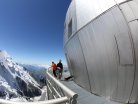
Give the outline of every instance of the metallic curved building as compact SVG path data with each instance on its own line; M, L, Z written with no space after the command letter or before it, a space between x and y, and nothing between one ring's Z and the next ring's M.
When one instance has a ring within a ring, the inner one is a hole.
M98 95L103 96L111 100L124 103L134 103L138 102L138 0L72 0L66 16L64 27L64 48L66 57L71 74L74 76L74 79L77 84L85 89L90 92Z

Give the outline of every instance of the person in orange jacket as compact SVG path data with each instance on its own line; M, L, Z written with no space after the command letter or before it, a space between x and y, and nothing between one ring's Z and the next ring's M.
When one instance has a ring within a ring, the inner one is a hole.
M51 66L53 70L53 74L56 78L58 76L56 75L57 65L53 62L52 62L52 66Z

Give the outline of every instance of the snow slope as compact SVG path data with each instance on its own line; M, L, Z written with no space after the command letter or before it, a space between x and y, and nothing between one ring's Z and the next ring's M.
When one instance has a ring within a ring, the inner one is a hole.
M37 96L41 94L41 90L39 88L39 84L30 76L28 72L23 69L25 68L21 66L12 60L12 59L8 54L6 51L0 51L0 97L5 99L16 98L20 96L24 96L29 97Z

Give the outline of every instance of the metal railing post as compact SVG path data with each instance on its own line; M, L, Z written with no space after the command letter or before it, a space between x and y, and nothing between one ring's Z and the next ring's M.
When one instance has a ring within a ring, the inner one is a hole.
M47 73L47 80L51 79L50 80L52 84L53 82L53 87L58 91L59 91L59 92L61 96L65 95L69 96L68 97L69 104L76 104L77 102L77 100L76 100L78 96L77 93L74 92L67 87L58 80L53 76L48 72L50 72L50 68L48 68ZM59 90L60 89L60 92ZM58 93L57 92L57 94L58 94Z

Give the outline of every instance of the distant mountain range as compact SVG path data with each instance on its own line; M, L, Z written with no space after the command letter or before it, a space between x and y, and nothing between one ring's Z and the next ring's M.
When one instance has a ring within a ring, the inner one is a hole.
M10 57L6 51L0 51L0 98L6 99L9 100L13 98L20 98L18 99L23 98L32 97L41 95L40 85L39 85L37 81L34 80L34 79L25 68L21 65L13 61L11 57ZM33 69L39 70L38 66L37 68L35 68L33 67Z
M23 67L24 67L25 70L28 71L29 74L38 82L41 87L42 87L47 84L46 83L46 81L45 83L46 79L46 70L50 67L47 65L43 66L45 65L37 65L23 64L19 64Z

